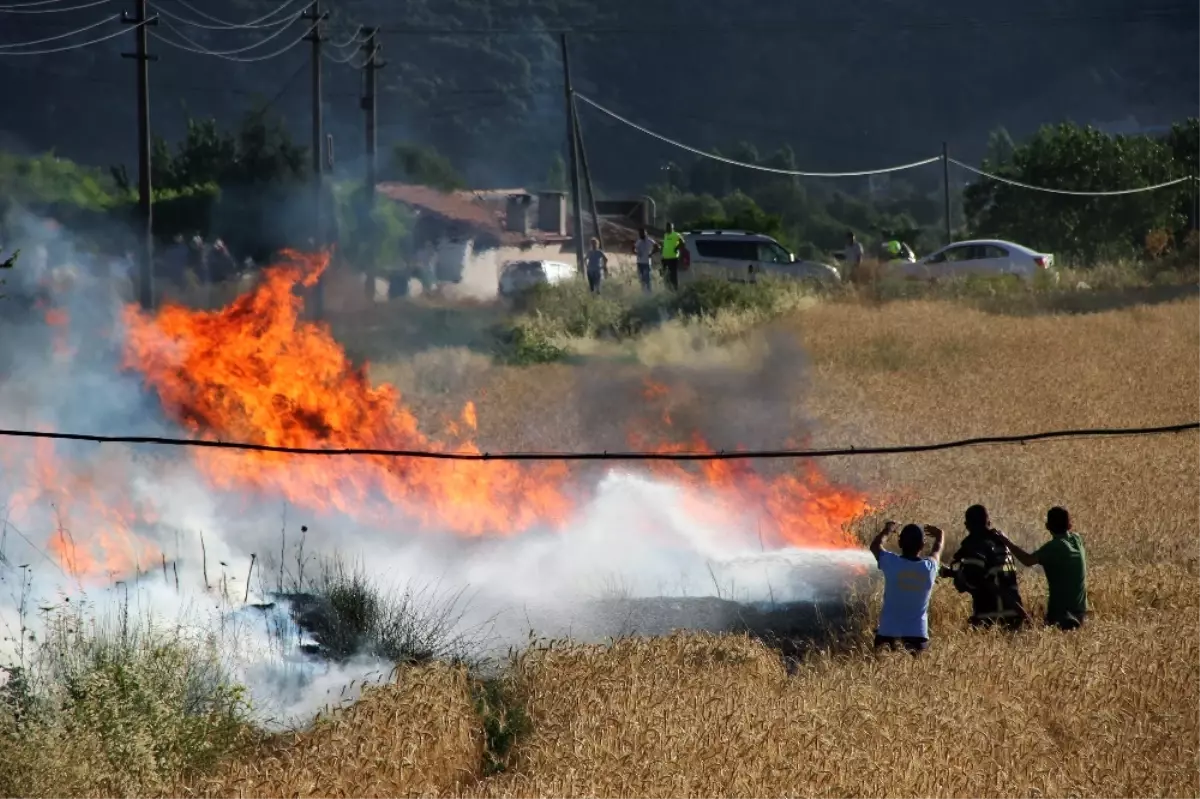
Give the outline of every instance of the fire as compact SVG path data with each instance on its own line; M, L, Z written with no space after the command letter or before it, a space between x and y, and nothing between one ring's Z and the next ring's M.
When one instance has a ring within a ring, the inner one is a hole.
M695 471L676 461L653 461L651 467L657 473L691 488L689 502L693 515L711 524L714 517L735 529L753 525L763 547L783 547L852 548L860 545L847 530L850 523L871 509L865 495L847 487L834 485L810 460L797 463L790 472L771 477L761 474L748 459L698 461ZM694 433L684 442L654 444L635 430L629 434L635 445L660 453L711 452L713 448L698 433ZM671 425L669 399L674 393L664 384L646 381L643 397L648 403L663 402L661 418L666 427Z
M53 441L43 439L5 453L8 470L23 463L27 471L22 487L11 499L8 508L12 524L23 524L40 512L52 512L54 531L46 547L67 574L77 580L131 574L150 566L161 557L159 551L135 531L135 525L155 523L156 517L153 509L129 497L129 475L116 459L106 458L102 464L60 457Z
M267 271L260 285L221 310L205 312L169 305L152 318L132 308L127 312L127 366L141 372L171 415L199 436L295 448L366 449L446 452L445 445L426 437L392 385L372 386L364 369L353 365L327 328L300 320L302 302L293 289L313 285L327 265L327 257L287 253L287 262ZM472 536L521 532L535 526L560 526L573 508L563 488L568 469L562 464L533 465L398 458L379 455L340 458L211 450L197 451L198 464L209 480L223 489L277 492L303 508L336 511L367 522L395 522L397 510L423 527ZM463 426L474 429L476 421L473 405L463 411ZM461 450L479 452L467 442Z
M265 271L259 285L220 310L206 311L168 305L152 315L131 306L125 310L125 368L137 372L158 397L167 416L198 438L297 448L479 453L472 440L479 423L475 403L467 403L456 420L447 420L445 442L425 434L393 385L372 385L365 366L355 366L325 326L302 320L303 303L296 289L313 285L328 264L327 256L287 253L284 262ZM397 523L464 536L515 535L527 530L564 527L576 509L571 470L563 463L472 462L373 455L340 457L201 448L188 454L212 487L244 495L279 497L315 513L338 513L373 526L394 528ZM858 545L845 529L869 507L863 494L831 482L811 461L792 464L778 474L765 474L749 461L717 460L690 464L650 462L650 470L684 486L689 509L698 521L752 539L765 548L800 547L843 548ZM68 457L47 441L32 448L7 448L9 475L19 455L27 485L9 506L15 520L37 507L52 507L56 517L48 549L69 574L91 577L127 573L154 564L162 555L137 532L154 521L154 510L131 499L130 475L111 462ZM653 414L629 434L632 447L667 453L711 449L699 435L680 436L671 429L671 401L680 394L664 384L647 383L644 404ZM56 331L65 331L70 319L51 309L45 319Z
M364 368L354 366L326 327L301 320L302 302L294 289L313 285L328 263L327 256L291 253L284 263L267 271L261 284L220 311L196 311L172 305L151 318L135 308L127 310L127 366L140 371L169 414L200 437L300 448L343 448L446 452L447 446L424 435L394 386L372 386ZM332 509L367 522L393 521L397 509L424 528L447 530L461 535L514 534L538 526L561 527L574 508L567 489L568 468L562 463L459 462L382 456L336 458L204 449L195 452L199 466L212 483L222 488L280 493L294 503L317 511ZM709 461L695 471L660 461L655 470L692 487L691 495L709 522L716 512L732 526L745 527L749 510L763 546L854 547L844 527L868 507L862 494L831 484L811 463L769 479L745 461ZM478 453L469 436L478 427L475 405L468 402L458 421L447 424L449 436L465 439L457 450ZM666 452L709 447L695 435L685 445L649 445L634 435L633 443ZM647 384L647 400L669 400L672 391L664 385ZM660 421L670 426L670 410L664 403Z

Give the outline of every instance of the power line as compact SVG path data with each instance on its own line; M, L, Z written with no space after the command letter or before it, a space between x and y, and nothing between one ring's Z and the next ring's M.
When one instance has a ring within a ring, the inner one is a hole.
M603 113L645 134L676 147L700 156L732 165L759 171L792 176L833 178L842 177L859 177L890 173L916 168L940 161L942 156L935 156L912 163L878 169L848 172L809 172L776 168L757 164L746 163L707 152L662 135L635 123L585 96L576 92L575 96Z
M163 8L156 3L153 7L155 11L164 17L172 19L181 24L204 30L223 31L255 30L267 28L271 28L290 23L292 20L285 19L263 23L249 23L241 25L209 24L193 21Z
M39 50L15 51L0 51L0 57L7 56L34 56L68 52L81 49L110 40L134 30L137 26L133 28L126 28L100 38L63 47Z
M185 42L195 48L192 52L221 57L241 54L274 40L287 31L287 26L282 27L264 38L249 45L230 50L222 51L209 50L203 45L190 38L173 25L166 18L161 21L165 27ZM287 24L292 24L296 20L290 20Z
M188 21L177 16L171 16L177 20L198 28L205 28L213 30L231 30L253 28L272 27L279 24L279 22L266 22L275 17L283 15L284 11L298 2L297 0L286 0L269 13L244 23L236 23L227 21L204 12L184 0L172 0L196 15L211 22L216 24L212 26ZM303 3L306 0L298 0Z
M93 24L64 33L51 36L40 39L17 43L6 43L0 44L0 50L13 48L30 46L42 44L67 38L92 30L120 18L120 14L114 14Z
M1075 191L1036 186L993 174L970 166L953 158L948 158L948 161L970 172L990 180L1026 189L1048 193L1063 195L1089 197L1122 196L1153 191L1172 186L1197 179L1192 176L1183 177L1153 185L1130 189L1101 191Z
M256 63L277 57L289 51L304 41L307 36L321 23L317 22L307 29L304 35L279 49L267 54L245 58L241 58L202 48L185 46L164 37L151 31L150 35L159 41L173 48L200 55L215 57L225 60L238 63ZM263 43L260 42L253 46L259 46Z
M92 1L72 6L60 8L28 8L23 6L28 5L39 5L35 3L7 6L0 6L0 13L31 15L36 15L58 13L62 13L92 8L109 3L111 0L90 0Z
M1077 429L1050 431L1029 434L980 437L928 444L893 446L843 447L831 449L686 452L512 452L491 453L385 449L381 448L352 448L336 449L289 447L250 443L143 436L116 436L22 430L0 429L0 437L24 438L205 448L302 455L343 456L372 456L459 461L708 461L762 459L794 459L873 455L910 454L989 445L1033 443L1055 439L1131 437L1177 433L1200 429L1200 421L1150 427Z

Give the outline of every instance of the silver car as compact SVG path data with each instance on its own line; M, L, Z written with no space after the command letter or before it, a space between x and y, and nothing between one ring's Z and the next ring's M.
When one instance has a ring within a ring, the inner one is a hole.
M840 275L834 267L817 262L797 260L793 254L769 236L741 231L719 230L702 230L683 232L684 247L681 256L680 281L684 281L707 277L720 278L741 282L752 282L760 275L764 275L811 282L824 286L840 283Z
M1031 280L1040 275L1051 277L1057 274L1054 270L1054 255L1042 253L1012 242L993 239L981 239L953 243L911 263L895 262L889 266L893 273L911 278L935 280L969 276L987 276L1014 275L1024 280Z
M577 278L577 271L575 267L566 263L546 260L521 260L505 262L500 270L498 290L502 296L511 296L525 291L537 284L557 284Z

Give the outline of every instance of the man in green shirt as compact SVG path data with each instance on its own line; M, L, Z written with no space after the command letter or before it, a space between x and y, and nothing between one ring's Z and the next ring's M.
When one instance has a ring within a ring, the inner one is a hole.
M678 290L678 271L680 251L684 244L682 235L677 232L673 223L668 222L661 246L662 254L662 263L666 282L672 290Z
M1032 553L1025 551L1006 537L1001 538L1017 560L1028 567L1041 565L1046 575L1049 595L1045 623L1066 630L1072 630L1082 626L1088 614L1086 553L1082 538L1073 531L1069 512L1064 507L1053 507L1047 512L1046 527L1053 538Z

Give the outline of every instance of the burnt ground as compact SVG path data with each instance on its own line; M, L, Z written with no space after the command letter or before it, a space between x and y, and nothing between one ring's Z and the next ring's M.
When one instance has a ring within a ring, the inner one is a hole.
M633 636L659 637L682 631L746 634L778 650L786 659L795 660L814 650L834 647L859 632L852 605L843 598L820 601L752 605L715 597L656 597L595 600L551 609L525 609L519 618L509 617L507 625L496 624L500 641L566 638L586 643ZM327 598L306 593L279 594L275 600L287 602L294 622L315 642L301 648L307 655L325 660L343 660L373 647L379 640L357 615L338 608ZM403 646L373 653L390 659L423 662L439 656L435 640L412 635ZM276 606L272 603L253 606L265 612ZM509 627L506 635L499 627Z

